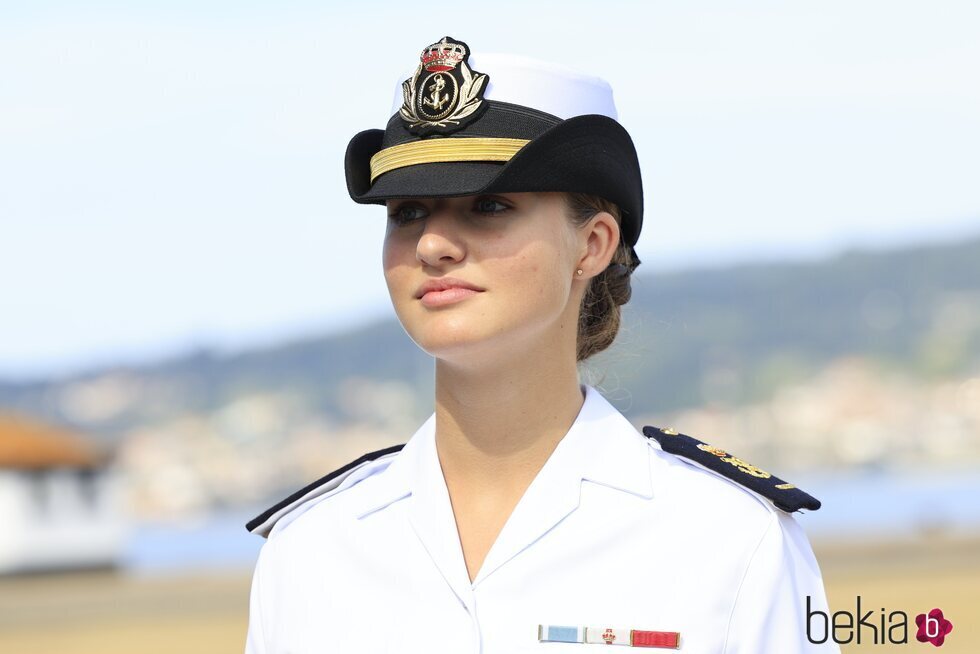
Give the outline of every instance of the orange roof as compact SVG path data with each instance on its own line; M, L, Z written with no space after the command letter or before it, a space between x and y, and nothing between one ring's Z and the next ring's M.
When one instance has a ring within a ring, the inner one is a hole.
M89 468L98 466L106 460L104 452L94 444L76 434L25 416L0 413L0 468L13 468L42 469L60 467Z

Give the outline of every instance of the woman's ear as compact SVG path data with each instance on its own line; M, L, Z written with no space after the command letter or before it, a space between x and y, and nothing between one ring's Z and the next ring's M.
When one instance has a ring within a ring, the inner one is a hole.
M580 236L583 240L582 252L577 266L584 271L583 277L593 277L607 268L618 246L620 239L620 226L613 215L604 211L599 211L580 231Z

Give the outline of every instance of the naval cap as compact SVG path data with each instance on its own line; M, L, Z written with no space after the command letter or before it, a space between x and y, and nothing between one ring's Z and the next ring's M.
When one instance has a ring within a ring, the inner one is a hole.
M344 159L348 191L354 202L384 204L388 199L450 197L498 193L541 192L586 193L615 203L622 213L621 238L630 248L634 267L640 263L633 250L642 226L643 201L639 162L631 137L618 120L612 89L606 81L556 64L511 54L473 53L467 44L448 36L422 49L412 72L400 82L386 128L361 131L351 139Z

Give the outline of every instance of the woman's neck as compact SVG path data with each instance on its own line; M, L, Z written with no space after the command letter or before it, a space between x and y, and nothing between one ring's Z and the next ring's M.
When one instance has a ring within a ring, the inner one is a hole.
M436 446L449 490L507 495L523 491L538 472L575 420L584 402L574 359L541 348L519 359L479 371L461 370L437 360L436 369Z

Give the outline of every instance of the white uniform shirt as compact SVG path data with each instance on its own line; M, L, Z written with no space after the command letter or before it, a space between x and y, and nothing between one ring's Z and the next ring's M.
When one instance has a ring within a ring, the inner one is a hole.
M278 520L260 554L253 578L246 649L247 654L435 653L478 654L591 653L599 644L538 642L539 624L680 632L680 651L686 654L748 654L840 651L835 644L811 645L805 635L807 595L813 610L828 611L819 569L804 533L793 517L737 483L661 450L659 444L641 434L591 386L582 386L586 398L578 417L521 498L490 549L475 580L470 583L435 443L435 415L431 416L396 455L368 463L330 492L302 504Z

